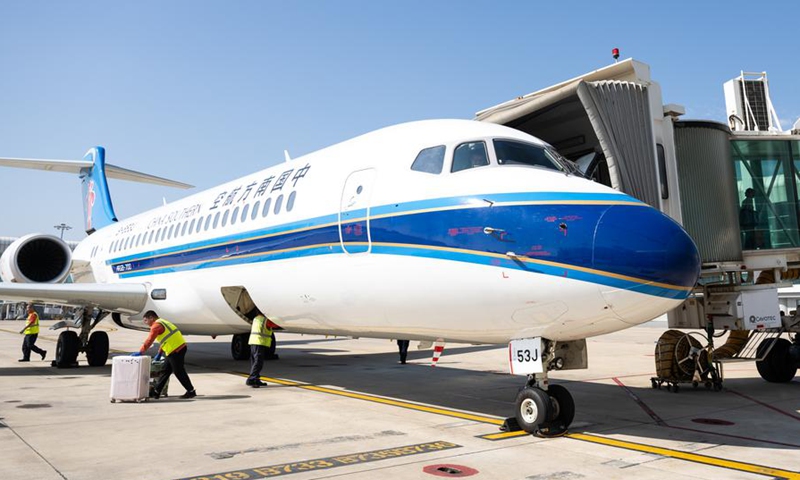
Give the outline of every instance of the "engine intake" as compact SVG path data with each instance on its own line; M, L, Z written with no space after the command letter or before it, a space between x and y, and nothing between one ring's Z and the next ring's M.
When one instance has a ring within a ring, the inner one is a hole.
M0 277L4 282L27 283L63 283L69 275L72 262L72 252L68 245L62 240L55 236L42 234L31 234L22 237L13 242L6 250L0 258Z

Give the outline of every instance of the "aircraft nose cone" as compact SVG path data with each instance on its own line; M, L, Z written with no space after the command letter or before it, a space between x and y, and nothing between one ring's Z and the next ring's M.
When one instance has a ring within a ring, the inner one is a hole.
M615 287L665 298L682 299L687 296L698 278L701 261L696 245L680 225L656 209L646 206L614 205L597 222L593 247L593 265L595 269L610 273Z

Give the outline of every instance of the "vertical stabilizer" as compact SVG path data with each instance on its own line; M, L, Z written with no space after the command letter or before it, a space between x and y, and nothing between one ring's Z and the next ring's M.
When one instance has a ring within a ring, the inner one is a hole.
M87 234L91 234L96 230L117 221L108 189L105 167L105 151L103 147L93 147L84 155L84 160L93 163L88 167L81 168L80 173L82 188L85 228Z

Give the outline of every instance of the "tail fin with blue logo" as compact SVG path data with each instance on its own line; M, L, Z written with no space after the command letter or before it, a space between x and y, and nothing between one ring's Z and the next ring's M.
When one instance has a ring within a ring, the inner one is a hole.
M98 229L109 225L117 221L108 187L107 178L111 178L186 189L194 187L191 185L119 167L105 163L105 148L97 146L89 149L82 160L61 160L16 158L0 157L0 166L32 169L79 174L82 182L83 207L86 233L90 234Z
M101 147L92 147L84 156L85 161L91 162L92 166L81 168L80 175L82 186L82 192L85 228L87 234L118 221L113 206L109 192L105 170L105 149Z

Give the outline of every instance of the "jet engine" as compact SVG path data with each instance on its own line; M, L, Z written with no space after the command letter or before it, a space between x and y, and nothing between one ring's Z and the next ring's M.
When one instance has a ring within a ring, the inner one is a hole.
M4 282L27 283L63 283L69 275L72 262L72 252L68 245L62 240L55 236L42 234L29 234L14 241L5 251L0 259L0 277Z

